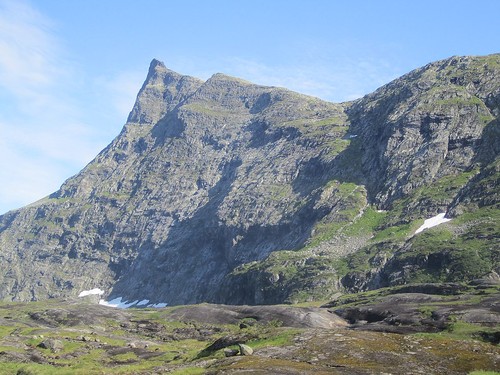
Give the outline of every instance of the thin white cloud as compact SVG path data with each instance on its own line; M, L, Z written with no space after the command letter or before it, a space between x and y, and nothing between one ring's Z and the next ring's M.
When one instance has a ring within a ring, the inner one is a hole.
M76 173L98 153L112 138L105 126L98 126L106 123L106 113L91 116L87 114L86 107L89 103L77 98L80 91L90 92L89 98L96 90L108 100L113 100L119 90L115 90L98 87L91 82L87 87L82 87L86 80L74 79L85 75L67 57L63 41L58 37L52 22L23 1L0 0L0 94L3 104L0 108L0 191L0 213L32 202L55 191L65 179Z
M11 93L20 97L33 99L40 98L39 91L54 84L61 72L58 68L56 57L59 53L60 48L57 40L52 36L51 31L52 26L49 20L25 3L18 1L2 0L0 4L0 85Z
M57 186L54 180L54 176L63 177L60 169L53 164L47 162L46 158L33 155L31 149L26 149L21 147L10 138L3 136L3 131L6 125L0 124L2 135L0 141L0 159L2 160L0 171L0 207L5 211L16 208L39 199L50 192L55 190Z
M0 160L0 213L40 198L54 190L63 180L62 176L65 168L55 161L72 164L79 154L70 140L71 128L62 123L60 119L71 120L74 111L61 96L61 82L67 82L66 78L69 71L62 60L60 43L53 33L51 22L25 2L4 0L0 2L0 92L3 98L4 105L0 111L0 133L1 137ZM68 153L63 155L65 147Z
M125 121L134 104L138 92L146 76L146 69L144 66L143 69L134 71L133 70L116 73L114 76L101 77L97 78L94 82L95 89L106 102L106 104L111 106L115 114L124 121Z
M352 100L368 93L398 76L398 72L385 61L365 60L352 61L346 58L333 60L325 59L312 62L305 61L299 64L276 66L271 67L259 62L239 58L235 58L226 64L231 70L230 74L235 75L260 84L285 87L301 93L307 94L335 102Z

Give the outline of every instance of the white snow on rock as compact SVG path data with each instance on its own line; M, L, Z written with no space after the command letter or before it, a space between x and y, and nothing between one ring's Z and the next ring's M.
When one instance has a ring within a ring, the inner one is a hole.
M114 299L109 301L108 301L101 299L99 302L100 305L103 305L111 307L122 308L127 308L133 305L137 304L138 300L132 302L122 301L122 297L118 297Z
M421 232L426 229L439 225L446 222L450 221L452 219L445 218L446 213L441 213L429 219L425 220L423 225L418 228L415 233L416 234L420 233Z
M158 308L162 308L167 306L167 303L156 303L158 304L154 304L147 306L149 307Z
M98 303L105 306L125 309L126 308L137 306L142 306L155 308L159 308L166 307L168 303L163 303L149 304L149 300L142 300L140 301L136 300L129 302L125 300L124 301L122 297L118 297L114 299L109 301L102 299Z
M161 308L165 307L169 304L163 303L150 304L148 299L144 299L140 301L136 300L129 302L123 299L123 297L118 297L109 301L102 299L99 300L99 304L110 307L121 308L127 308L135 306L139 307L140 306L144 307ZM94 289L82 291L77 297L83 297L91 295L98 295L100 296L104 294L104 291L98 288L94 288Z
M83 291L77 296L79 297L83 297L91 295L100 295L104 294L104 291L98 288L94 288L94 289Z

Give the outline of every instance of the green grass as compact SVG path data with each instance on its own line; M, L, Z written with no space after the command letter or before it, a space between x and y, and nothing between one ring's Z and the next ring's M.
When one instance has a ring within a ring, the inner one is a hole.
M475 324L465 322L461 321L457 321L455 322L449 323L445 332L449 336L454 338L463 340L473 338L471 337L477 338L478 333L485 330L486 327Z
M272 253L264 260L245 264L235 269L231 274L234 282L245 280L249 277L258 280L262 294L271 296L281 292L284 302L294 304L327 298L335 292L335 281L338 277L336 267L338 259L334 257L313 254L307 249L293 251L277 251Z
M468 96L466 97L457 97L445 99L435 100L433 101L434 105L447 106L474 106L478 105L480 106L484 106L484 104L481 99L480 99L475 96Z
M451 319L447 326L445 330L435 333L418 333L414 335L418 337L433 338L445 340L453 339L454 340L468 341L472 340L477 341L483 341L480 333L489 332L494 332L493 328L484 326L477 324L469 323L458 320L454 320L452 316ZM454 304L459 304L459 301L455 301Z
M194 367L188 367L180 369L174 370L173 372L169 372L169 374L174 375L198 375L203 374L207 371L203 368L201 367L196 367L192 366Z
M282 251L273 253L265 260L245 265L234 273L252 273L254 278L270 273L280 280L275 283L270 283L265 288L266 293L272 293L272 288L288 290L288 302L297 303L326 298L331 293L330 289L321 295L320 288L311 287L315 280L321 285L352 272L365 272L380 266L381 262L393 256L402 264L419 264L416 270L405 275L405 282L428 282L469 280L484 275L500 263L500 254L494 247L490 237L500 233L500 219L498 210L485 208L463 214L448 224L427 230L415 236L415 231L423 222L422 214L418 210L419 205L423 207L431 202L446 205L450 203L452 197L473 177L477 174L477 169L455 175L443 177L432 184L419 188L409 197L399 200L389 212L378 212L374 207L367 205L365 189L353 183L341 183L335 179L326 184L323 191L339 200L335 214L326 216L323 220L316 223L309 241L304 248L297 251ZM332 241L344 241L348 243L350 237L357 238L361 236L367 239L366 245L346 257L340 259L334 253L318 255L314 253L320 245ZM454 230L459 225L467 225L467 231ZM405 252L399 252L403 243L407 242L411 245L405 247ZM410 207L417 207L410 214ZM323 263L324 267L319 267L319 263ZM306 258L309 264L305 264Z
M2 338L11 334L15 329L14 327L10 326L0 326L0 338Z
M74 366L60 367L47 364L28 364L8 362L2 362L0 365L0 375L11 375L15 374L32 375L101 375L106 374L106 370L99 365L86 362Z
M469 180L477 174L479 170L475 169L470 171L464 172L454 175L445 176L433 182L420 187L413 191L409 196L399 199L394 202L389 215L387 215L384 225L389 226L397 225L413 221L422 217L421 210L431 205L442 206L444 208L450 204L456 194L467 184Z
M204 340L190 339L174 339L163 342L161 337L144 336L140 333L128 330L120 328L119 321L115 321L104 316L95 320L96 333L89 333L92 328L86 325L66 327L63 318L57 328L29 327L25 324L34 324L28 313L36 312L43 316L49 316L52 309L60 309L60 301L48 300L48 301L28 303L1 303L2 316L11 316L4 326L0 326L0 349L8 353L14 352L26 355L26 347L43 356L48 361L53 362L55 366L2 362L0 366L0 374L14 374L22 368L26 373L39 374L100 374L109 373L120 374L147 373L167 363L178 363L193 361L199 352L206 346L208 341L215 340L217 334ZM142 309L128 309L132 324L136 321L146 320L162 324L165 328L164 334L174 334L177 328L194 328L193 322L169 322L164 319L169 314L165 311ZM142 359L131 350L112 356L106 348L127 348L127 343L142 340L152 341L146 351L159 354L148 359ZM39 349L38 344L47 338L55 338L63 343L63 349L53 354L49 349ZM218 326L220 335L240 331L237 326L222 326ZM79 309L78 305L68 304L64 309L69 315L73 309ZM78 336L88 336L94 339L89 342L82 341ZM174 359L177 355L181 357Z
M401 259L412 257L416 254L423 255L428 255L434 253L438 249L443 250L452 248L451 242L454 237L453 232L441 226L438 226L424 231L412 238L412 245L411 250L401 255Z
M337 138L326 142L326 144L325 144L328 149L328 156L332 157L336 156L347 149L350 145L351 144L351 140L339 138Z
M322 143L322 147L324 147L328 150L327 155L331 158L337 155L348 148L351 141L343 138L348 130L348 121L346 116L342 114L338 114L340 115L327 118L319 119L315 117L307 118L307 117L284 122L277 125L280 127L292 127L297 129L301 132L302 136L309 138ZM310 116L316 116L315 111L310 114Z
M411 245L406 252L397 254L397 258L404 263L421 264L420 270L409 277L408 282L457 281L465 281L480 277L488 273L500 264L500 211L489 206L472 212L467 212L450 222L450 226L440 226L429 229L413 237L410 241ZM455 232L454 227L465 227L466 230Z
M362 216L352 224L347 227L346 228L343 233L348 236L366 235L374 233L380 226L387 214L386 212L379 212L369 205L363 212Z
M138 359L137 355L132 351L129 351L129 352L118 354L117 354L113 356L113 360L121 362L137 361Z
M475 169L467 172L463 172L459 174L445 176L437 180L428 186L424 186L420 189L418 193L420 199L424 198L431 199L434 201L445 201L450 198L450 194L451 196L464 186L472 177L478 173L478 169Z
M291 345L295 336L302 331L298 329L282 328L281 329L276 327L276 328L266 335L266 337L250 341L246 344L255 349L273 346L284 346Z
M344 308L354 306L362 305L367 303L376 301L379 298L391 294L391 291L398 287L391 288L382 288L370 291L354 293L344 294L337 298L335 302L335 306L341 306Z
M398 242L406 240L422 223L423 225L423 220L415 220L415 221L405 224L396 225L390 226L380 230L376 231L372 242L386 242L390 241L394 242ZM382 221L386 218L384 217L381 221Z
M430 306L423 306L419 308L419 311L424 318L430 318L435 310L435 308Z
M350 226L363 211L367 205L366 196L366 191L363 187L353 183L343 183L333 180L326 185L325 190L329 189L333 189L333 194L339 202L339 206L333 218L328 217L317 223L314 228L313 234L306 248L316 247L321 243L330 240L335 236L340 234L344 229L347 230Z

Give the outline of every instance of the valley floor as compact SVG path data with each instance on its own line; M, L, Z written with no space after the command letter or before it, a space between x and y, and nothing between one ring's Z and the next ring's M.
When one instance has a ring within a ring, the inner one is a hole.
M0 374L281 374L494 374L500 370L500 310L500 287L496 285L462 286L459 294L451 285L438 286L420 285L412 288L395 288L342 297L321 307L305 306L229 306L205 304L154 309L117 309L99 305L90 299L0 304ZM244 349L238 344L245 344L254 351L250 355L241 355ZM432 290L434 294L422 293L423 289Z

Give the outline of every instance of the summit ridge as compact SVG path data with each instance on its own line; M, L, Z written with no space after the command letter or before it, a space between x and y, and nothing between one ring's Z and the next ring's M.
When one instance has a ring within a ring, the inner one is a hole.
M171 71L154 58L122 132L77 175L67 180L58 191L33 205L0 216L0 300L24 301L71 296L99 287L106 299L176 304L207 302L239 304L268 304L329 298L339 291L357 291L415 282L471 280L480 277L495 277L499 272L499 168L500 58L499 54L475 57L454 57L421 67L350 103L332 103L282 88L257 85L218 73L206 81ZM415 234L425 220L444 213L449 221Z

